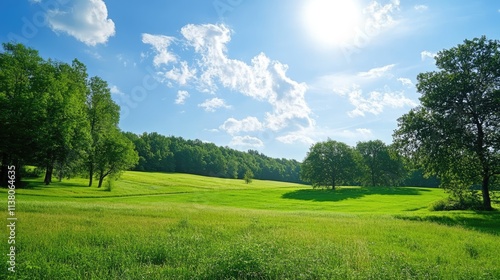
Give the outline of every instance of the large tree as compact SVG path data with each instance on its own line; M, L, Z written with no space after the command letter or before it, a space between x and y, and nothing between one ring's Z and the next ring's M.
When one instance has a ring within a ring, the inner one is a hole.
M489 40L484 37L464 41L464 43L450 49L441 51L436 56L437 71L418 74L417 90L423 95L420 97L421 105L399 119L398 129L395 131L394 138L400 150L413 160L429 174L437 175L441 180L441 185L455 194L460 194L474 184L480 184L484 210L491 210L490 183L500 173L500 42L496 40Z
M41 129L39 121L44 116L44 108L48 96L45 89L46 81L41 79L43 70L41 66L44 62L36 50L26 47L21 44L5 43L3 46L3 52L0 53L0 158L1 162L0 179L0 184L6 185L7 181L7 166L14 165L16 169L16 181L19 181L20 168L24 163L33 161L33 156L39 147L38 141Z
M122 171L130 168L136 165L139 159L137 152L134 148L134 144L121 132L116 128L114 128L104 135L95 151L98 156L95 157L94 168L98 182L98 188L101 187L104 180L107 176L119 174Z
M361 179L363 185L378 186L382 186L397 185L402 179L405 173L402 160L392 149L380 140L370 140L372 141L358 142L355 149L361 154L364 167L365 167L364 173Z
M358 162L359 162L357 151L344 143L331 140L314 144L311 148L301 166L301 179L312 184L315 187L331 187L332 191L337 186L341 184L346 184L354 182L359 172Z
M49 61L43 65L45 70L42 74L44 80L48 82L46 88L48 95L44 109L44 113L43 118L39 120L38 124L41 128L41 133L39 139L40 148L37 152L37 164L41 165L46 171L44 180L45 184L49 184L52 180L53 170L57 166L60 180L64 175L68 175L75 167L75 163L82 157L89 140L88 134L89 130L86 120L85 105L87 89L86 86L86 74L85 67L75 59L72 66L65 63Z
M87 110L88 118L88 122L90 130L91 142L87 154L87 168L89 176L89 186L92 186L94 174L97 162L101 156L100 152L103 151L103 147L109 143L105 142L110 139L109 134L113 133L118 129L119 115L119 106L112 100L110 91L107 82L98 77L92 77L88 82Z

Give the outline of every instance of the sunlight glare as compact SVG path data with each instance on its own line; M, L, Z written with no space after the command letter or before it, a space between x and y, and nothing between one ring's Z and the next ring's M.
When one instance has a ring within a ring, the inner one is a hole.
M361 11L355 0L308 0L305 4L303 11L303 19L307 31L316 42L324 47L338 46L347 44L354 38L356 29L360 25Z

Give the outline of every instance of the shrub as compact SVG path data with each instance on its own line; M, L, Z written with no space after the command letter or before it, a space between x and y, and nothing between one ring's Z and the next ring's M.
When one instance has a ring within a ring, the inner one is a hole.
M477 199L473 196L461 199L455 199L449 198L437 201L433 203L430 207L430 211L440 211L463 210L483 210L483 205L480 200Z

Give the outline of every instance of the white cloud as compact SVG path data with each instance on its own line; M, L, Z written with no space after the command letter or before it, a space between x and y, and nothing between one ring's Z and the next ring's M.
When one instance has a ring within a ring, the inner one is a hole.
M108 14L106 4L101 0L75 0L71 2L72 5L63 10L59 9L51 10L47 11L47 20L50 28L55 32L64 32L84 43L91 46L107 42L108 38L115 35L115 23L110 19L108 19Z
M146 44L150 44L156 52L156 54L153 60L154 66L158 67L162 64L167 65L172 62L176 62L177 60L176 56L169 51L168 48L175 39L176 38L168 36L160 35L155 35L144 33L142 36L142 42Z
M287 76L288 66L278 61L271 60L263 53L256 55L249 63L228 57L227 52L227 44L231 39L231 30L223 24L205 24L199 25L189 24L181 28L182 39L194 52L195 56L189 68L187 62L180 62L172 61L172 67L155 63L156 68L160 68L161 77L166 84L174 82L182 86L193 86L201 92L208 92L212 93L219 92L221 88L242 94L255 100L270 104L272 109L266 112L265 120L262 124L266 129L278 130L297 125L313 125L314 121L311 116L311 111L305 100L305 94L307 90L306 84L295 81ZM167 49L168 44L164 44L155 49L157 55L163 52L170 53ZM212 106L199 105L207 110L213 110Z
M214 112L219 108L229 108L232 106L227 105L223 99L217 98L211 98L213 99L208 99L206 100L202 103L197 106L204 108L205 111L210 112Z
M358 86L354 86L347 94L349 101L355 108L347 114L351 117L361 116L365 116L365 113L370 113L376 115L382 113L385 107L396 108L401 108L405 106L415 107L417 103L410 99L404 96L404 92L392 92L387 88L385 88L385 92L375 91L371 91L368 96L364 96L362 91Z
M429 51L422 51L421 54L421 60L423 61L427 59L428 58L434 59L437 54L435 53L433 53Z
M116 85L114 85L110 87L110 92L113 94L119 95L123 95L125 94L121 91L120 90Z
M395 65L396 64L392 64L388 65L371 69L366 72L360 72L358 75L358 76L371 79L378 78L385 76L390 75L389 72Z
M219 127L222 131L223 130L232 135L241 132L245 132L260 131L264 129L264 125L255 117L248 117L246 118L241 120L237 120L233 118L229 118Z
M401 85L408 87L412 87L414 86L412 81L410 80L412 79L406 78L398 78L397 80L403 84Z
M177 97L175 101L175 104L184 104L186 99L190 96L189 92L188 92L184 90L179 90L177 93Z
M382 5L376 1L372 1L364 10L364 12L367 16L365 24L365 28L368 35L372 35L389 26L390 26L397 22L394 18L395 13L399 11L400 4L400 0L391 0L389 4Z
M424 5L415 5L414 8L415 10L420 12L428 10L428 6Z
M232 146L246 146L253 147L257 148L265 146L264 145L263 141L258 138L249 136L234 136L231 141L230 144Z
M173 66L174 67L170 70L164 73L163 74L165 79L171 80L176 82L180 85L186 85L190 80L195 78L196 76L196 69L190 69L188 66L186 61L181 61L180 64L180 68Z

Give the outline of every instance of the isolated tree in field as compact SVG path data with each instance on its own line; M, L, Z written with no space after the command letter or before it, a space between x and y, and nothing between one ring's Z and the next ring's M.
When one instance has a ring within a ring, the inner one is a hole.
M355 150L344 143L331 140L327 140L329 141L317 143L311 147L301 167L301 179L312 184L315 187L330 187L333 189L339 185L353 182L357 176L359 171L357 161L359 156Z
M244 175L244 180L246 184L248 184L252 182L254 175L252 171L251 170L247 170Z
M46 82L40 79L42 71L41 67L43 60L39 55L37 51L26 47L21 44L3 43L3 50L0 54L0 158L1 162L0 175L0 185L7 185L7 166L14 165L16 170L16 181L19 182L20 167L27 162L33 161L33 156L39 147L38 142L41 129L39 125L39 120L43 117L47 96L44 86Z
M399 149L412 159L429 174L436 174L441 180L441 185L460 198L471 185L480 183L484 210L491 210L490 182L500 174L500 42L496 40L488 40L484 37L466 40L462 45L439 52L436 57L437 71L418 74L417 90L422 94L420 99L421 105L399 119L398 129L395 131L394 138Z
M370 141L357 143L356 149L360 154L362 158L362 164L364 168L364 173L361 177L362 185L379 186L388 186L397 184L402 178L404 174L404 169L402 161L396 153L389 148L386 144L379 140L372 140Z
M95 148L96 155L94 165L95 170L98 181L98 188L100 188L105 178L110 175L114 175L118 174L122 171L130 168L137 164L139 158L137 153L134 148L134 144L122 133L116 128L115 128L103 136L100 143Z

